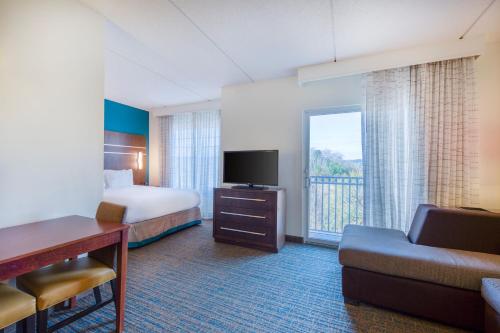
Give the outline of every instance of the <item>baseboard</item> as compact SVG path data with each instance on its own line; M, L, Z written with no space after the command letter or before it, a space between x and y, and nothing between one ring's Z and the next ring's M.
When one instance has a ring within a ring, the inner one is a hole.
M304 243L304 238L299 236L287 235L285 235L285 241L289 242L298 243Z

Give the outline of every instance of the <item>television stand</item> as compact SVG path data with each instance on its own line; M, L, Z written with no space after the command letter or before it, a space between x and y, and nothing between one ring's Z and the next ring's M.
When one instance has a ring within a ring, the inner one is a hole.
M213 237L216 241L259 249L272 252L278 252L285 242L285 190L279 188L257 191L249 190L247 186L245 189L221 188L214 188L214 195Z
M269 187L261 186L256 186L252 184L247 184L249 185L237 185L230 187L233 189L253 190L267 190L268 188Z

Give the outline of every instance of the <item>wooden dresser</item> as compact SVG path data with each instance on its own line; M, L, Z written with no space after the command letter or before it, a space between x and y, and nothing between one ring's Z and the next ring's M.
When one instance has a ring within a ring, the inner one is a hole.
M285 189L280 189L258 190L242 189L220 188L214 188L214 205L213 236L215 241L233 244L274 252L278 252L283 245L285 240Z

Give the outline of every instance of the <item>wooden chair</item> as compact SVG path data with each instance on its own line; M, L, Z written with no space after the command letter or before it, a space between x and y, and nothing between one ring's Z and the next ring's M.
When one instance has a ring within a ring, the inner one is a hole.
M116 248L105 248L96 251L90 252L87 257L78 258L45 267L17 278L17 282L21 289L36 297L37 319L37 332L41 333L52 332L73 322L115 301L116 309L115 292L115 266ZM48 327L48 309L93 288L96 303L88 308ZM121 223L125 214L126 207L105 202L101 202L96 213L96 220L101 221ZM113 298L103 301L99 287L110 281Z
M4 283L0 283L0 333L4 333L5 328L16 323L17 333L30 333L35 331L36 298L23 292Z

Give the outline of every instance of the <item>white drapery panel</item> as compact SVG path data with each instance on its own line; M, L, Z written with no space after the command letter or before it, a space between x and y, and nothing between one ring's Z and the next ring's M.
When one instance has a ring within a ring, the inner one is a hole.
M363 127L363 158L365 183L364 196L364 217L366 225L398 229L408 231L416 207L421 203L430 203L452 207L478 204L478 156L477 152L478 134L478 120L474 92L474 58L464 58L370 73L365 75L365 95L362 115Z
M411 188L410 177L410 137L408 132L410 84L410 69L408 67L368 73L365 77L365 104L362 109L363 161L364 189L364 223L371 226L405 230L407 221L412 205L409 201Z
M213 188L218 185L220 144L220 111L215 111L204 112L182 113L166 116L160 118L161 185L166 187L196 189L199 193L201 198L200 210L203 218L212 218L213 212Z
M443 206L456 207L460 206L475 205L479 204L479 181L478 177L479 165L478 143L479 139L479 121L477 109L475 103L475 82L474 57L466 58L419 65L411 67L411 85L410 108L414 115L413 126L416 130L419 141L415 142L417 158L423 166L420 170L417 180L421 183L428 202Z

